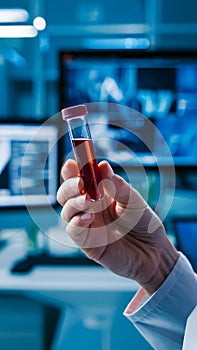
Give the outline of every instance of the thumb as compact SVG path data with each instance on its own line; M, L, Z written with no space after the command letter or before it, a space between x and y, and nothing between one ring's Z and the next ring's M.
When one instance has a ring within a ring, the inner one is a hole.
M99 165L104 184L108 193L117 203L116 207L116 211L118 215L122 215L123 212L122 209L124 210L125 223L128 224L128 219L130 229L138 224L138 229L140 233L145 231L149 233L155 232L162 224L158 217L149 206L139 193L128 183L121 177L115 174L112 169L108 162L104 161L99 164Z
M141 208L146 206L146 204L144 200L138 192L127 182L121 177L120 176L115 174L112 168L108 162L106 161L102 161L99 165L99 170L100 168L101 175L104 181L104 183L106 179L110 181L113 185L113 194L114 199L124 206L127 206L135 208ZM107 186L107 191L110 195L112 191L110 189L111 186ZM106 185L108 182L107 180Z

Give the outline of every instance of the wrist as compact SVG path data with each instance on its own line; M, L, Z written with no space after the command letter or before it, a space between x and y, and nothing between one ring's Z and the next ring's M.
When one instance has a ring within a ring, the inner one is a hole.
M175 265L178 259L179 255L177 251L168 239L166 236L165 248L161 249L158 250L158 255L157 253L158 260L156 268L152 270L154 271L151 278L150 278L148 282L142 283L140 283L141 285L146 291L149 295L152 295L160 286L163 283L170 273Z

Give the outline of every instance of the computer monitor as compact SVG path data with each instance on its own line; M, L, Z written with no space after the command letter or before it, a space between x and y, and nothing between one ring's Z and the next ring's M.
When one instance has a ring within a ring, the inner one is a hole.
M139 112L152 122L162 134L170 150L176 166L197 166L197 160L197 90L197 52L158 52L126 50L111 50L91 49L78 51L67 50L60 52L60 109L69 106L83 103L102 102L109 102L127 106ZM125 141L136 154L150 153L145 144L128 134L124 129L129 125L129 120L124 119L119 128L114 127L113 120L109 121L108 131L113 131L117 140ZM155 135L151 135L152 141L152 151L158 154L162 151L162 145ZM146 125L142 123L137 125L139 136L147 133Z
M5 122L0 122L0 147L1 151L0 168L0 208L9 208L14 207L16 208L28 206L32 207L49 206L56 204L56 196L58 184L59 172L58 149L58 125L47 123L39 124L35 122Z
M193 217L179 217L173 218L174 230L175 235L177 242L177 249L185 254L191 263L191 264L196 272L197 272L197 248L196 250L197 244L197 216Z

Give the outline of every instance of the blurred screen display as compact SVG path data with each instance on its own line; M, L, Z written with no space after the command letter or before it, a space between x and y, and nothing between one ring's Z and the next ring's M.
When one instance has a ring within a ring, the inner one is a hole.
M0 128L0 146L1 150L0 169L0 207L21 206L27 205L32 206L38 206L55 204L56 198L58 172L58 151L57 146L58 142L58 128L54 125L38 125L10 123L1 123Z
M179 220L178 217L175 221L175 232L177 240L177 248L181 251L187 256L191 263L196 272L197 270L197 249L196 251L197 243L197 219L184 219L180 218Z
M60 108L83 103L100 102L110 102L125 105L142 113L146 118L150 119L162 134L170 150L176 165L197 165L197 56L183 54L161 53L154 54L143 52L140 54L130 51L112 51L90 50L86 52L61 52L60 57L61 74L60 75L60 93L61 97ZM146 146L136 140L132 140L131 150L133 146L136 153L149 152ZM111 127L109 122L109 131L113 130L116 138L119 140L119 135L129 143L129 139L127 134L124 135L124 127L116 130ZM154 135L150 135L153 139L153 150L157 152L161 146ZM143 127L141 133L145 133Z

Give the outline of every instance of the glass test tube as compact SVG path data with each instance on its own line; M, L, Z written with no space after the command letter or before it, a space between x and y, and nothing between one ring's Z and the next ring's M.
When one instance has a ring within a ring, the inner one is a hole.
M102 195L98 187L101 177L97 162L93 143L91 135L90 130L86 116L88 112L86 105L79 105L77 106L70 107L62 110L62 117L67 123L69 131L69 135L71 140L72 146L79 170L79 174L82 178L84 183L84 187L81 193L88 193L92 202L100 199Z

